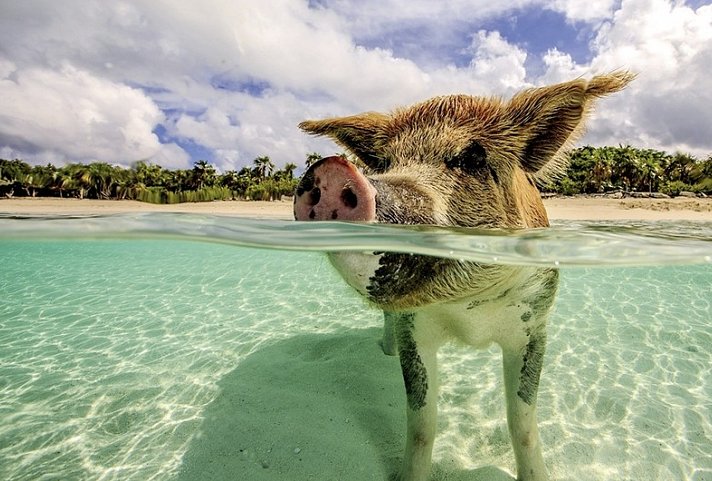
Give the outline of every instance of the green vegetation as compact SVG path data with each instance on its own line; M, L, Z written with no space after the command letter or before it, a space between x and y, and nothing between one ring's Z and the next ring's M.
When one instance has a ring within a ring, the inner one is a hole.
M139 161L129 169L98 162L87 164L71 164L61 167L56 167L50 164L43 166L31 166L20 160L0 160L0 196L8 197L19 196L45 196L101 199L133 199L145 202L166 204L220 200L275 200L284 195L292 195L297 183L294 174L297 165L290 163L280 170L276 170L274 165L267 156L255 158L252 168L246 167L238 171L228 171L219 175L214 166L204 161L197 161L191 170L169 170L157 165ZM319 154L310 154L307 159L319 158Z
M542 190L567 195L603 193L617 191L628 193L639 192L648 194L655 192L676 196L685 191L695 193L712 194L712 154L704 162L690 155L678 152L673 155L660 151L649 149L639 149L628 146L594 148L589 146L571 150L569 166L565 175L544 186Z
M204 161L197 161L191 170L171 170L141 161L136 163L129 169L98 162L87 164L71 164L61 167L50 165L32 166L20 160L0 160L0 196L47 196L104 199L135 199L140 201L165 204L222 200L275 200L284 195L292 195L298 181L293 176L297 166L292 163L277 171L268 156L254 158L253 166L218 174L214 166ZM674 196L684 192L712 194L712 155L703 161L683 153L670 154L650 149L638 149L627 146L597 148L587 146L572 150L570 154L570 164L566 174L544 186L542 191L568 195L601 193L617 191L628 193L639 192L646 193L659 192ZM305 165L309 166L321 156L312 152L306 158Z

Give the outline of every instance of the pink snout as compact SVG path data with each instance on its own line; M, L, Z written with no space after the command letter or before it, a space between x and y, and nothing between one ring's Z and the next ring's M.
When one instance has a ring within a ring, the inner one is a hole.
M376 217L376 190L361 172L345 158L340 156L334 156L321 159L312 165L301 178L296 190L294 204L294 214L296 220L328 220L373 221Z

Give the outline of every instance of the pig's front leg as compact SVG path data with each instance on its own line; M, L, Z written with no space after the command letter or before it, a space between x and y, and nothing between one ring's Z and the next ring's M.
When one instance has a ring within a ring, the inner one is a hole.
M398 481L426 481L430 475L432 451L436 433L438 384L437 379L437 351L442 342L438 333L434 332L433 323L425 319L418 319L414 313L400 313L394 315L395 331L407 398L407 423L406 446L401 470L398 477Z
M386 355L393 356L397 355L397 344L395 334L395 324L399 314L387 311L384 311L384 320L383 335L381 345L383 351Z
M538 385L543 362L546 340L545 330L543 326L535 332L529 334L526 345L515 347L503 347L504 370L508 425L516 461L518 481L547 481L548 477L542 456L536 418L536 402Z

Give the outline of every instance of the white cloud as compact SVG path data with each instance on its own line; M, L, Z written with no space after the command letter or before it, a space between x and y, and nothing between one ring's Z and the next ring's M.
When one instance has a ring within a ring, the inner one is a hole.
M327 0L320 2L339 14L353 35L360 36L377 37L395 29L417 26L427 30L431 25L435 28L427 31L427 38L438 33L435 27L443 30L442 35L447 35L447 26L457 22L476 22L523 7L534 4L536 0L508 0L502 1L480 0L443 0L436 2L429 0L363 0L356 2L345 0Z
M616 101L606 100L602 101L586 140L596 143L630 143L634 145L671 151L682 150L704 157L710 154L712 134L712 78L709 74L709 67L712 60L712 6L708 5L695 10L683 5L673 5L663 0L625 0L609 22L602 26L592 45L595 55L589 65L576 65L566 53L551 50L544 59L547 66L546 80L569 78L592 72L604 72L627 67L639 75L627 91L616 95Z
M562 52L555 48L547 51L542 58L546 68L544 75L539 79L539 83L548 84L563 82L579 77L585 76L591 70L586 66L577 65L572 58L570 54Z
M293 83L287 82L282 88L270 89L258 97L236 92L215 94L208 109L199 115L182 114L176 121L172 133L199 143L215 150L217 159L223 170L249 164L256 156L269 155L277 165L293 162L302 165L305 154L315 150L326 154L335 152L338 148L326 140L308 137L296 129L296 125L304 119L343 115L365 110L388 110L400 105L421 100L429 96L456 92L511 91L524 85L524 62L527 53L503 40L497 33L483 31L476 36L471 48L473 59L471 67L459 69L447 66L430 72L423 71L410 62L401 62L383 50L367 51L362 48L348 49L332 60L339 66L332 66L327 79L306 72L315 79L303 84L321 90L314 95L304 93L301 88L288 88L293 84L300 85L303 66L297 66L291 74L287 68L279 75L296 77Z
M272 92L258 98L242 93L225 93L217 104L198 116L184 114L177 118L171 129L172 133L199 143L214 150L216 161L222 170L238 169L242 166L251 165L255 157L267 155L279 166L291 162L300 165L304 162L307 153L316 150L329 154L335 147L329 141L309 138L298 130L297 124L306 118L315 117L339 108L337 104L326 101L318 103L304 101L289 93L276 93Z
M527 85L525 81L526 73L524 63L527 57L527 53L516 46L509 43L497 32L488 32L480 30L473 39L472 49L474 54L471 65L476 76L482 79L494 79L499 85L499 90L505 89L510 90L519 89Z
M191 167L192 163L189 155L179 146L173 143L161 144L159 149L150 156L144 159L137 159L140 160L144 160L172 169L186 169Z
M6 59L0 57L0 79L6 79L16 72L17 68L14 63Z
M186 138L210 147L223 149L236 144L239 138L241 128L234 124L226 113L217 108L213 107L198 117L194 117L187 115L183 115L176 121L176 132Z
M602 103L586 141L613 144L621 142L668 149L687 148L700 155L710 151L712 120L705 109L712 87L706 71L711 55L712 6L694 9L662 0L625 0L614 14L615 0L596 2L576 0L444 1L409 0L349 2L341 0L320 2L327 6L310 8L304 0L207 0L203 2L128 1L112 2L29 0L25 2L5 2L0 8L0 44L8 60L0 60L1 113L0 148L30 156L44 155L73 161L93 158L117 162L149 157L176 166L188 164L188 154L175 144L162 145L153 131L159 122L173 138L193 142L212 151L221 170L249 165L256 156L269 155L278 166L290 161L301 164L306 153L315 150L330 154L333 144L304 135L295 128L302 119L349 114L366 110L386 110L435 95L457 93L510 95L514 90L534 84L556 82L622 67L639 71L640 77L628 91ZM541 59L547 71L536 79L525 68L532 54L494 30L481 30L482 21L507 14L520 7L553 9L575 24L582 21L599 33L591 45L591 61L577 64L564 48L552 49ZM416 47L433 52L430 63L394 53L385 39L407 29L422 32ZM464 39L470 33L469 45L458 45L458 55L467 55L460 67L436 58L442 47Z
M592 66L600 68L610 68L622 65L626 65L639 72L655 72L653 76L665 86L679 85L679 81L685 77L682 69L695 63L699 53L709 49L712 38L712 6L706 6L695 11L684 5L674 6L664 0L625 0L610 22L599 33L592 48L599 54Z
M191 79L182 95L200 101L197 110L205 110L199 115L185 113L177 119L171 133L194 141L215 150L218 161L225 169L250 163L258 155L270 155L279 166L289 162L302 163L305 152L335 148L333 144L307 137L296 129L297 123L306 118L343 115L365 110L386 110L436 94L501 90L521 83L524 73L523 64L526 54L494 33L481 33L471 50L476 58L471 68L458 69L448 66L426 71L410 60L397 58L388 50L363 48L356 45L343 27L343 21L332 12L307 9L304 3L281 1L279 7L263 2L242 2L240 10L231 16L235 42L224 39L224 52L234 48L233 69L225 70L224 77L238 81L266 81L270 88L259 96L206 89Z
M550 5L551 8L564 14L569 20L578 21L594 22L609 18L613 11L616 0L554 0L552 3L544 2L542 6Z
M134 160L151 157L162 148L152 129L163 120L163 115L150 98L146 97L141 91L97 77L66 64L58 71L39 68L10 69L7 62L2 62L4 75L0 82L0 96L3 100L3 107L0 111L0 139L13 139L19 150L28 154L39 153L46 156L74 161L98 160L126 164Z

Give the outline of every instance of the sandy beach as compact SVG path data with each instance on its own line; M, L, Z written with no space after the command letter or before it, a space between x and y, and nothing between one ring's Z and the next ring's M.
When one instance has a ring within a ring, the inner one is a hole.
M15 198L11 199L0 199L0 213L22 215L83 215L149 212L176 212L225 215L275 219L292 219L292 205L290 201L265 202L261 201L223 201L166 205L158 205L126 200L104 200L45 198ZM662 199L630 198L620 199L585 197L555 197L544 200L550 219L555 220L584 220L603 221L607 220L684 221L712 221L712 198L682 198Z

